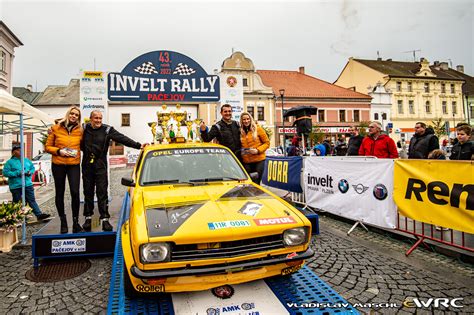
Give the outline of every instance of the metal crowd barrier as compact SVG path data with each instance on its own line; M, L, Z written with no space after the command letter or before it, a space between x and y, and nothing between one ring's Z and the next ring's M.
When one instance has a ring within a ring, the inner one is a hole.
M406 256L410 255L420 244L422 244L429 249L427 245L424 241L428 240L443 244L455 248L474 253L474 235L460 231L437 226L430 224L414 220L403 216L399 213L397 213L397 226L395 230L414 236L416 240L415 244L406 252ZM291 193L291 200L293 203L307 207L306 201L304 193ZM389 231L394 231L388 229L380 228Z

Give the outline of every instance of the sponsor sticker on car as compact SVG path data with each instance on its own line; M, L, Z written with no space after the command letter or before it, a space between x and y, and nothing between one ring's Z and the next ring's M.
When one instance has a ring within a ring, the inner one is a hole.
M233 228L248 227L250 226L250 222L247 220L234 220L230 221L212 222L208 222L208 226L209 230L213 230L229 228Z
M282 275L286 275L291 274L298 271L300 268L301 270L302 264L294 266L293 266L282 269L281 274Z
M156 293L165 292L165 286L161 284L159 285L144 285L140 284L136 286L136 290L139 292Z
M289 216L288 217L268 218L263 218L253 219L257 226L272 225L289 224L296 223L295 219L293 217Z

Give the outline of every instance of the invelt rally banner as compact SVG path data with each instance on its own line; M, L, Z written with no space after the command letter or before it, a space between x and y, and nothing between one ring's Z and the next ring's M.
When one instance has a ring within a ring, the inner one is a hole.
M112 72L108 74L108 95L110 101L137 101L154 102L158 101L179 102L218 102L220 98L220 84L218 75L208 75L204 69L195 61L187 56L173 51L155 51L141 55L133 60L119 73Z
M396 228L397 207L393 201L393 179L394 161L390 159L331 158L311 157L305 160L305 166L303 174L303 179L307 204L312 207L318 208L343 217L385 228Z
M303 159L299 156L294 157L266 157L264 171L262 178L263 184L272 187L293 192L302 193L303 191L301 185L301 171L303 167Z
M472 162L466 161L416 160L397 160L395 164L395 188L394 193L395 201L399 208L399 212L403 215L418 221L450 228L469 233L474 233L474 175Z

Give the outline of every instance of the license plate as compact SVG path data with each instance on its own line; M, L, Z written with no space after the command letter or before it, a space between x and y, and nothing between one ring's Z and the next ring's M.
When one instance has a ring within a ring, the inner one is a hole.
M286 275L291 274L299 270L300 268L301 270L302 265L299 265L295 266L289 267L282 269L281 274L282 275Z

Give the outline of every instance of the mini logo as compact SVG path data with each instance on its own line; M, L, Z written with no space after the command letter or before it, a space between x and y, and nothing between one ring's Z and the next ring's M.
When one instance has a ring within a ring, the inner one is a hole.
M354 185L352 185L355 191L359 194L363 194L369 187L365 186L364 185L359 183L360 184Z
M338 184L338 188L341 193L346 193L349 189L349 184L347 180L345 179L341 179Z
M375 198L379 200L383 200L387 198L388 194L388 191L385 185L381 184L376 184L373 190L373 194Z
M227 85L230 87L235 87L237 84L237 79L233 76L229 76L226 81Z
M220 313L220 309L218 308L208 308L206 311L207 315L219 315Z
M229 285L225 285L223 286L217 287L212 289L211 292L212 290L213 295L222 299L227 299L233 296L233 295L235 291L233 287Z

